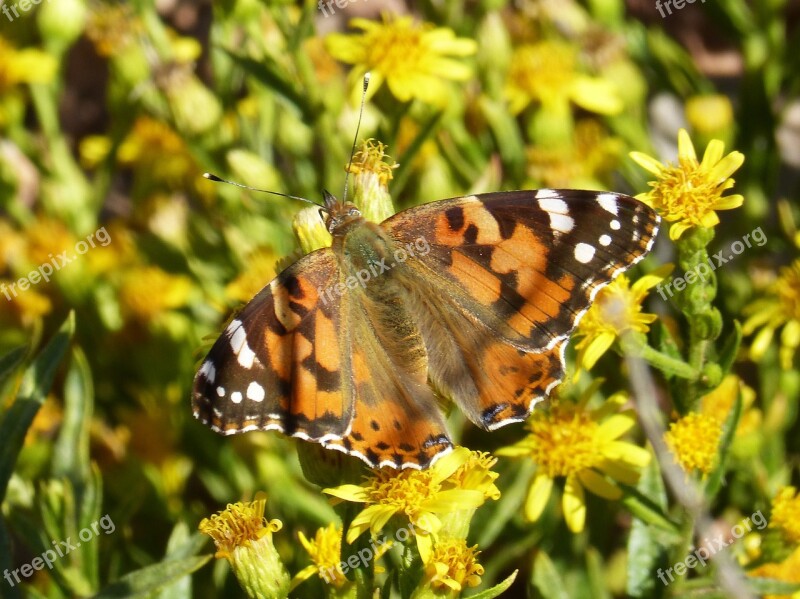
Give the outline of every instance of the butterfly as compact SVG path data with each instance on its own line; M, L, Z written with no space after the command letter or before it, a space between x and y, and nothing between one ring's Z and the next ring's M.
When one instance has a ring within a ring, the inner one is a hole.
M564 350L571 334L601 288L644 257L652 247L661 220L650 207L624 194L591 191L545 189L488 193L436 201L402 211L379 224L367 221L356 206L324 192L326 226L332 237L332 246L314 251L282 271L233 318L201 364L193 385L193 415L213 430L226 435L256 430L273 430L358 457L371 467L426 468L453 448L437 399L442 396L453 401L476 426L489 431L524 419L565 376Z

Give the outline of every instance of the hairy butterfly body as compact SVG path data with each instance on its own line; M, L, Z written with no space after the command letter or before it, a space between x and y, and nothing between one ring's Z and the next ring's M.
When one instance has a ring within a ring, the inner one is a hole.
M652 209L630 197L614 193L572 190L539 190L490 193L433 202L400 212L379 224L366 221L355 206L325 193L326 224L333 238L333 246L310 253L279 274L231 322L210 351L194 379L193 415L223 435L256 430L275 430L359 457L372 467L425 468L452 448L435 393L451 398L474 424L489 431L524 419L564 376L564 350L570 334L600 289L650 252L660 220Z

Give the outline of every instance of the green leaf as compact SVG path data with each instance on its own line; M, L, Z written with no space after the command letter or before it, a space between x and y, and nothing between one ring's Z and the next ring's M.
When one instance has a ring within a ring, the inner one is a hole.
M316 121L318 114L322 111L317 111L308 101L304 95L298 92L286 76L278 70L278 65L268 58L257 61L245 56L240 55L225 48L221 49L239 66L256 80L282 97L299 109L302 115L303 120L310 123Z
M7 487L26 434L36 414L43 403L55 377L56 370L66 352L75 327L74 313L70 313L60 329L35 359L26 371L16 400L5 413L0 424L0 479L0 501L4 499Z
M4 518L0 517L0 568L3 572L12 570L16 567L12 562L13 548L10 535L5 523ZM6 588L6 581L2 581L3 588L2 595L3 599L21 599L22 595L18 586L12 586Z
M796 592L800 591L800 583L794 583L765 578L747 578L750 588L759 595L791 595Z
M117 581L108 586L96 595L94 599L110 599L143 596L171 584L196 571L212 559L212 554L198 556L181 559L164 561L148 566L127 574Z
M68 477L77 490L83 486L90 476L89 445L89 436L94 394L91 371L87 359L78 346L73 351L73 359L66 376L64 387L64 411L62 425L54 447L51 469L51 476L55 478Z
M654 574L658 568L667 565L667 552L656 528L648 521L636 516L633 521L627 544L627 568L626 595L635 598L639 597L656 598L663 595L663 589ZM643 472L636 489L655 507L663 512L667 504L667 497L657 461L653 460Z
M717 362L722 370L723 376L729 373L737 355L742 339L742 330L739 321L734 320L734 328L724 342Z
M533 572L531 578L531 583L545 599L571 599L563 580L552 561L546 552L541 551L537 553L534 563Z
M482 591L474 595L470 595L470 599L493 599L499 596L509 588L516 578L519 570L516 570L504 580L493 587Z
M411 172L414 159L421 149L425 142L439 130L439 126L446 111L438 111L427 121L420 125L419 132L401 157L399 157L399 166L396 170L390 184L390 192L393 197L396 197L404 187Z
M13 349L1 357L0 358L0 383L2 383L23 361L28 349L29 348L24 345Z
M708 501L712 500L719 491L722 485L726 469L730 456L730 448L734 439L742 413L743 401L741 390L737 390L736 399L723 427L723 432L718 449L718 458L716 467L707 480L705 487L705 494Z

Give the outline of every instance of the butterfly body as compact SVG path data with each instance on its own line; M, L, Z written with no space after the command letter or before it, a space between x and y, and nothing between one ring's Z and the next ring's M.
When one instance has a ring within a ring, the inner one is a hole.
M530 411L564 376L563 352L568 337L600 288L648 253L659 221L652 209L625 195L567 190L540 190L495 193L439 201L406 210L379 224L366 221L356 207L325 194L326 225L333 238L332 246L310 253L281 273L241 311L214 346L196 376L193 397L194 415L220 433L229 434L253 430L275 430L357 456L372 466L425 468L452 447L438 406L437 393L454 401L472 422L488 431L526 418Z

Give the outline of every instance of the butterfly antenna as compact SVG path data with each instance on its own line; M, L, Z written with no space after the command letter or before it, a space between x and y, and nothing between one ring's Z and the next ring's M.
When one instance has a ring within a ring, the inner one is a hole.
M366 95L370 78L370 74L368 71L364 76L361 102L356 131L354 138L346 174L344 186L343 198L342 202L345 202L347 198L347 194L350 171L358 138L358 135L362 119L365 105Z
M259 192L270 194L309 203L326 211L328 210L323 206L305 198L268 190L260 189L241 184L230 180L224 179L218 176L208 172L205 172L203 177L212 181L225 183L249 190Z

